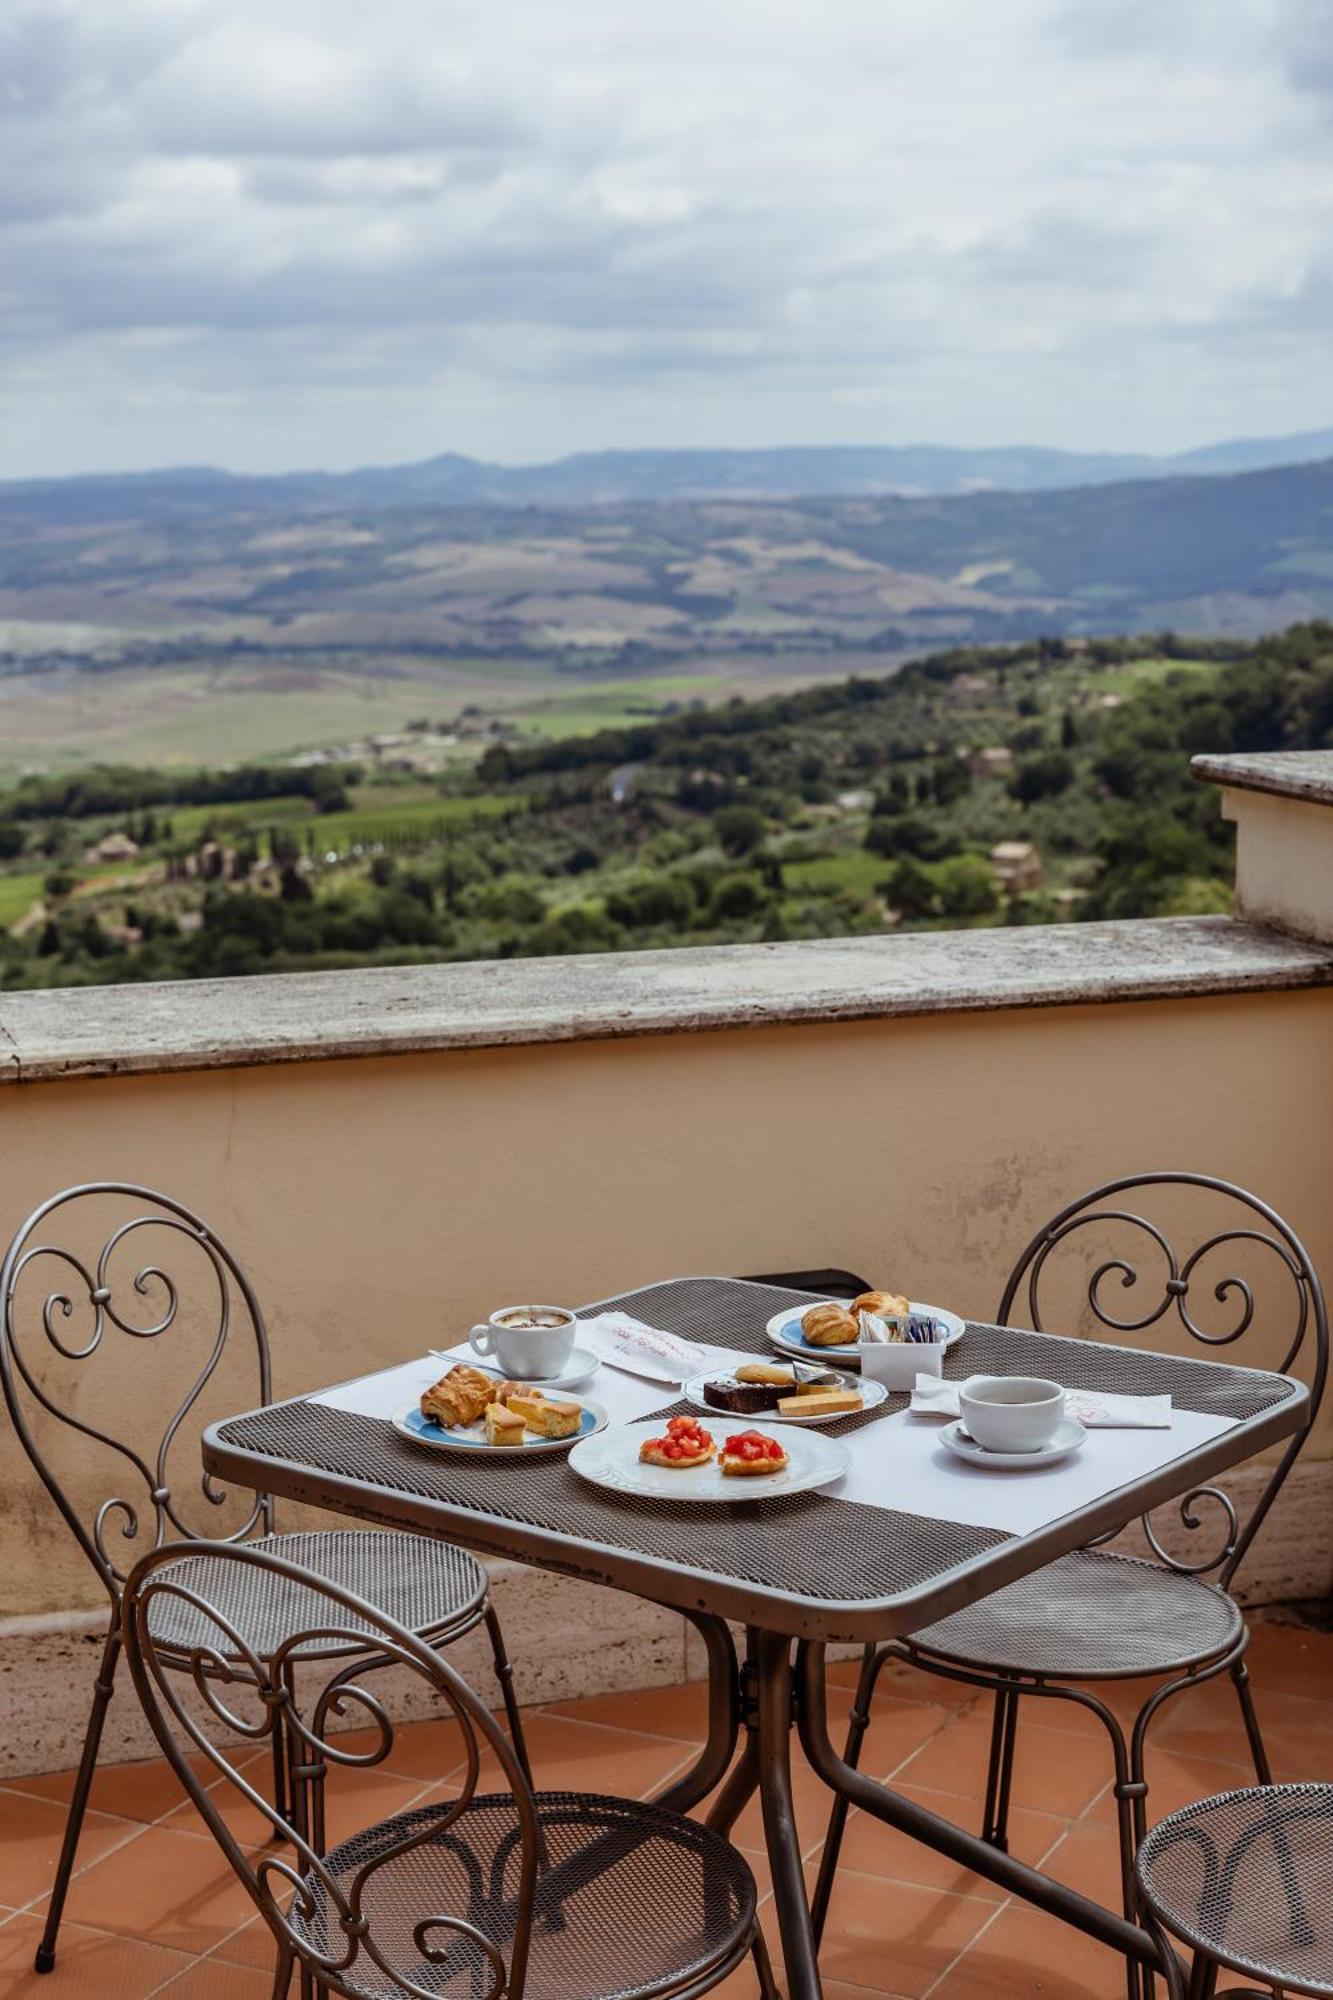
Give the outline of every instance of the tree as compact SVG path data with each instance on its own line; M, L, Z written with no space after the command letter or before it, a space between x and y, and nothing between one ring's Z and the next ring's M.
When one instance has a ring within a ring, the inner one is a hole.
M1068 789L1075 775L1073 760L1063 750L1049 750L1026 758L1018 765L1010 784L1010 794L1021 803L1030 804L1042 799L1058 796Z
M941 913L946 916L967 917L989 914L997 907L998 897L993 871L988 861L976 854L963 854L940 861L933 872Z
M713 829L725 854L738 858L753 852L763 841L767 825L762 814L752 806L737 804L723 807L713 815Z
M923 866L910 856L905 856L893 866L881 887L881 892L891 907L904 917L910 919L934 916L937 907L934 881Z

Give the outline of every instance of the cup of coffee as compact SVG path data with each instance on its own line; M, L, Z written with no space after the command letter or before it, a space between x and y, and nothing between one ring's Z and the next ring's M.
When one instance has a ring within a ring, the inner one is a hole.
M493 1311L487 1322L472 1326L469 1341L478 1355L495 1361L509 1377L537 1382L559 1376L565 1369L574 1346L576 1323L573 1312L552 1305L510 1305Z
M975 1376L960 1385L959 1400L961 1416L967 1432L984 1449L1002 1453L1035 1452L1051 1442L1064 1414L1066 1391L1060 1384L1044 1378Z

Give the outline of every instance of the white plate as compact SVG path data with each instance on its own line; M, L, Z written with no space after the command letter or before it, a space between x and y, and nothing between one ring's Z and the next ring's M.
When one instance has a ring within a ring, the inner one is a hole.
M507 1380L547 1390L570 1388L590 1379L602 1365L600 1358L589 1348L575 1346L571 1351L566 1367L555 1377L525 1377L508 1374L496 1361L482 1358L469 1351L465 1354L454 1354L433 1350L434 1357L453 1365L469 1365L500 1380Z
M440 1450L504 1457L516 1456L524 1452L562 1451L605 1430L608 1422L607 1411L599 1404L585 1400L580 1431L569 1437L553 1439L525 1431L523 1446L504 1446L487 1443L482 1421L466 1427L447 1427L423 1416L417 1403L408 1404L393 1414L390 1420L396 1431L415 1442Z
M1039 1450L1019 1453L999 1452L982 1447L964 1429L961 1422L950 1423L942 1432L940 1441L957 1456L989 1470L1012 1471L1037 1468L1057 1462L1081 1448L1086 1440L1087 1432L1083 1425L1072 1419L1062 1419L1050 1443Z
M704 1385L719 1374L716 1370L690 1379L682 1387L682 1396L715 1421L736 1425L750 1422L742 1413L723 1411L708 1403L703 1393ZM757 1413L763 1423L795 1424L806 1429L837 1422L862 1413L855 1410L802 1416L788 1415L770 1409ZM844 1378L846 1385L858 1387L862 1397L862 1410L874 1409L886 1400L889 1392L881 1382L867 1380L857 1384Z
M765 1330L771 1343L780 1351L829 1365L835 1363L844 1367L860 1367L860 1344L813 1346L806 1342L801 1331L801 1316L811 1308L806 1306L798 1308L789 1307L770 1317ZM929 1316L945 1327L945 1347L952 1346L965 1332L965 1322L960 1316L940 1307L912 1301L910 1305L912 1315ZM830 1302L846 1305L846 1301Z
M783 1426L779 1441L788 1455L788 1464L781 1472L761 1477L724 1476L715 1460L704 1465L677 1468L641 1463L638 1454L643 1441L664 1434L666 1424L662 1418L613 1427L578 1443L570 1456L570 1465L588 1481L619 1493L649 1498L691 1501L702 1504L737 1504L799 1493L831 1483L845 1474L851 1463L846 1444L801 1427ZM705 1426L720 1448L726 1436L743 1429L778 1437L778 1427L741 1418Z

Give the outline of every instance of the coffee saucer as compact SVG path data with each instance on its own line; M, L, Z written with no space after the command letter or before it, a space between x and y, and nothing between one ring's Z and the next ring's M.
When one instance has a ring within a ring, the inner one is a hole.
M490 1357L484 1359L473 1354L462 1356L444 1355L437 1357L453 1361L466 1359L467 1364L499 1379L520 1382L530 1386L551 1390L573 1387L590 1379L601 1366L600 1357L589 1348L576 1346L571 1351L565 1366L556 1376L530 1377L510 1375Z
M983 1466L989 1470L1013 1471L1037 1468L1060 1461L1082 1447L1088 1436L1085 1427L1074 1419L1064 1418L1058 1425L1050 1442L1039 1450L1023 1452L1000 1452L982 1447L968 1434L960 1420L950 1423L941 1434L941 1442L956 1455L971 1463Z

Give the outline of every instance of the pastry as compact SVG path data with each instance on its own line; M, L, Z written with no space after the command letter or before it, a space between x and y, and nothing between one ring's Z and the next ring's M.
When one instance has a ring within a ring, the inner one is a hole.
M800 1323L805 1341L814 1346L852 1345L858 1340L858 1322L853 1313L834 1303L811 1306L802 1314Z
M505 1399L507 1408L521 1418L527 1428L546 1438L564 1438L576 1435L581 1425L583 1410L579 1403L546 1398L540 1392L526 1390L522 1392L511 1392Z
M862 1394L857 1388L841 1389L814 1389L779 1400L776 1407L779 1415L810 1418L816 1415L837 1414L859 1411L863 1408Z
M426 1418L446 1426L465 1426L476 1422L498 1393L494 1378L465 1364L457 1364L438 1382L422 1393L420 1400L421 1413Z
M869 1291L858 1296L851 1304L852 1313L867 1312L885 1318L907 1318L911 1311L910 1301L904 1296L882 1291Z
M771 1475L786 1469L789 1456L777 1440L753 1430L732 1435L725 1440L720 1457L720 1467L724 1476L743 1477L759 1477Z
M735 1371L735 1381L747 1384L762 1384L778 1387L789 1388L796 1378L797 1371L794 1363L779 1364L764 1362L754 1362L741 1365Z
M523 1446L526 1426L522 1416L497 1400L487 1405L484 1414L485 1437L488 1444L494 1446Z
M782 1394L794 1392L793 1380L789 1372L781 1385L771 1382L742 1381L738 1375L707 1380L703 1387L703 1400L712 1408L735 1414L754 1414L775 1408Z
M665 1435L646 1439L640 1447L639 1458L641 1462L673 1469L686 1469L708 1463L714 1457L716 1449L712 1436L693 1417L679 1416L669 1420Z

